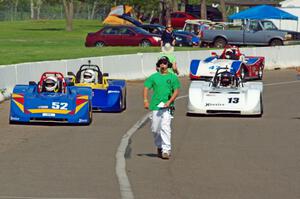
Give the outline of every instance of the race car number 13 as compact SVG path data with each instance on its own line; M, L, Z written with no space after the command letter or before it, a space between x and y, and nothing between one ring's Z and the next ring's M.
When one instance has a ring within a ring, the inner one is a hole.
M238 103L239 102L239 98L228 98L229 102L228 100L228 103Z
M52 109L68 110L67 109L68 103L62 102L52 102Z

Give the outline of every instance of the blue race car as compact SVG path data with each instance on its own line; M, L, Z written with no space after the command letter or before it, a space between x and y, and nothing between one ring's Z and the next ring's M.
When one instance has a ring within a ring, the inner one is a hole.
M56 72L45 72L41 77L39 83L29 82L29 85L16 85L13 90L11 101L9 121L12 123L19 123L37 121L47 121L62 122L74 124L90 124L92 120L92 110L91 106L92 102L92 89L89 87L84 87L68 86L62 73Z
M69 76L73 78L70 81L74 83L78 87L88 87L92 88L93 93L92 104L92 109L103 112L120 112L126 109L126 80L108 79L108 73L102 73L98 65L92 65L89 60L89 63L81 66L79 70L75 75L71 72L68 73Z

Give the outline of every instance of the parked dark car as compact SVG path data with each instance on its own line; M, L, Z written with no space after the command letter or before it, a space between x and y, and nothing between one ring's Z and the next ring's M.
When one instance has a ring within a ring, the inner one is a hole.
M106 26L94 33L88 33L85 44L86 47L91 47L95 46L99 47L108 46L160 46L160 42L161 38L160 36L156 34L152 34L141 28L134 26L117 25L113 25L111 26Z
M127 15L123 15L118 17L128 21L137 26L153 34L163 35L162 34L165 29L165 26L163 26L159 24L144 24L137 20ZM176 46L192 46L193 44L192 40L193 41L197 41L197 39L198 37L194 34L190 32L181 30L174 30L174 34L176 41ZM198 39L198 44L194 44L194 45L198 45L200 41L200 39Z
M190 13L177 11L178 12L173 12L170 14L171 24L175 29L182 29L184 25L186 20L191 19L200 19L197 16ZM152 19L150 23L152 24L155 24L160 23L159 20L159 18L155 17L153 18ZM162 22L163 25L166 25L166 21L164 19Z
M182 29L184 26L186 20L191 19L197 19L198 17L192 14L184 12L179 12L180 11L176 12L172 12L170 15L171 20L171 24L174 28L178 28Z
M211 6L207 6L206 8L207 12L207 19L213 21L218 21L216 22L222 21L222 13L216 8ZM201 6L199 4L195 5L190 4L186 4L185 7L185 12L192 14L197 17L200 18L201 14Z

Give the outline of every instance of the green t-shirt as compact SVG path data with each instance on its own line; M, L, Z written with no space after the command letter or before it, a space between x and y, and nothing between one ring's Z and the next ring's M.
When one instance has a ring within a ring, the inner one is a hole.
M165 103L170 99L173 94L175 90L180 88L180 83L178 77L172 73L162 74L158 72L152 75L146 79L145 83L144 81L144 86L149 89L153 89L153 93L150 104L150 110L157 110L160 108L156 106L161 102ZM173 106L173 103L170 105Z

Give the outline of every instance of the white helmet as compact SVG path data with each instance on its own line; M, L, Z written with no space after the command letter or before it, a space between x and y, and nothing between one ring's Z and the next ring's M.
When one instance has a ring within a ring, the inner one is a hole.
M231 58L233 54L233 50L231 49L227 49L225 52L225 56L228 60L229 59Z
M85 71L84 70L83 77L83 81L86 83L91 83L95 81L95 72L93 70L89 70L89 69Z
M57 78L53 76L48 76L50 77L47 77L44 81L46 91L51 92L55 91L55 90L58 86L58 82Z

